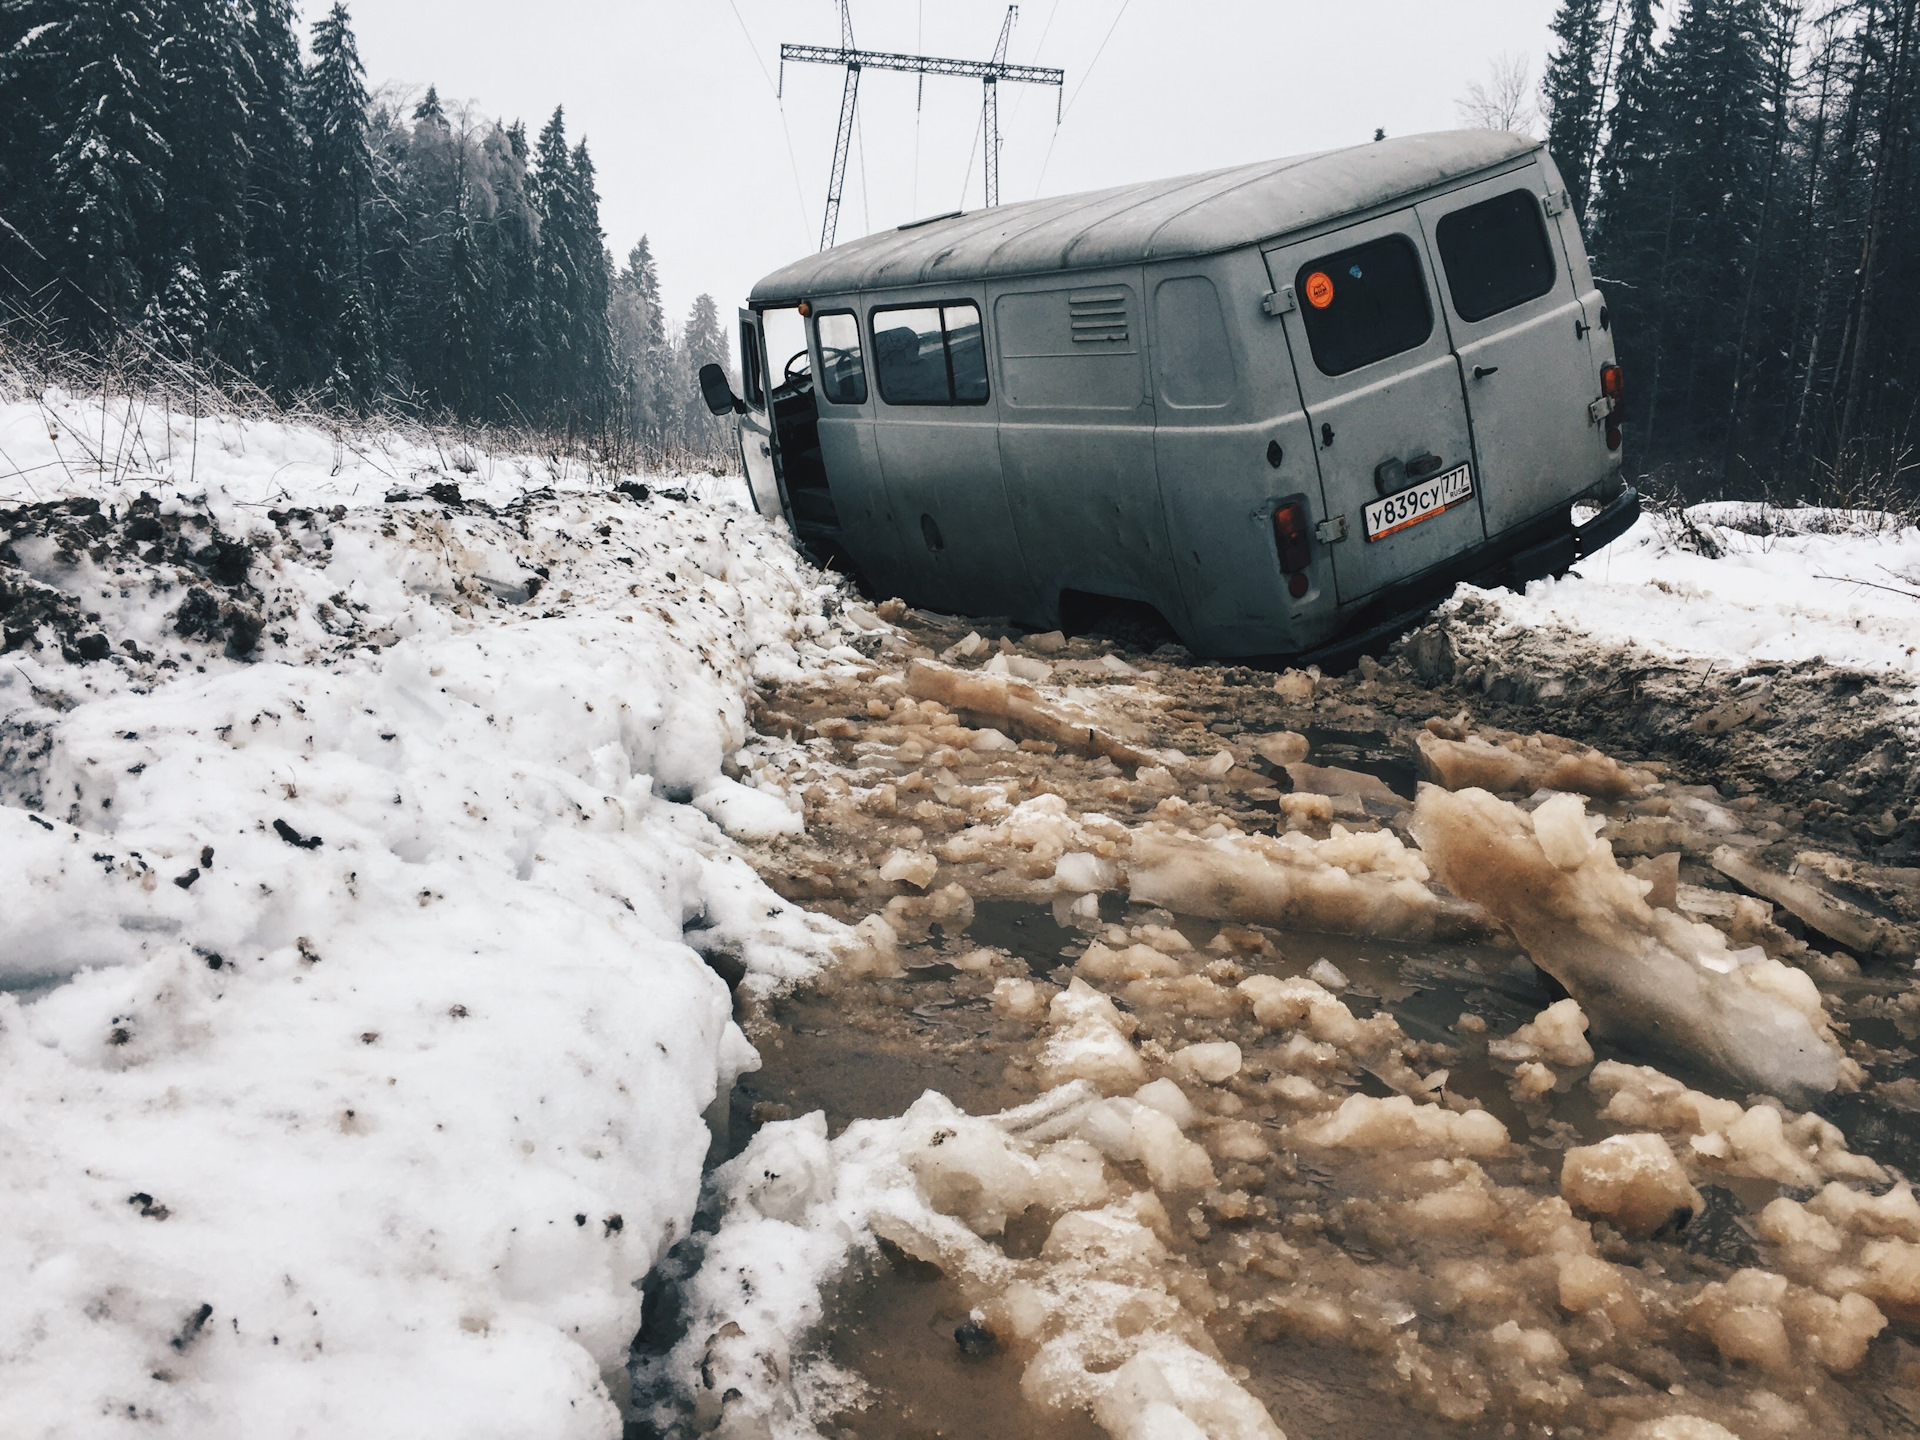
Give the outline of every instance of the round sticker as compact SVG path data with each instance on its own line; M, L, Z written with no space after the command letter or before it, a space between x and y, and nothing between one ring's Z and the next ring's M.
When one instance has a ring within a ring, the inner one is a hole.
M1305 282L1305 295L1310 305L1317 309L1325 309L1332 303L1334 292L1334 285L1330 277L1325 272L1315 271L1308 276Z

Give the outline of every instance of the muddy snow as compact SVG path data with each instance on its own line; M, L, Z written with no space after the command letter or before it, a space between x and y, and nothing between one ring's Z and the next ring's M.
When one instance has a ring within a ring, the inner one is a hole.
M1390 652L1341 677L1208 663L1138 638L1036 634L878 603L811 569L718 482L602 482L540 463L306 430L100 411L53 394L4 408L0 564L0 1065L5 1066L0 1428L23 1435L112 1432L786 1437L963 1434L1168 1440L1378 1436L1774 1437L1911 1434L1920 1422L1919 1066L1920 817L1909 606L1920 537L1871 517L1703 509L1646 523L1573 576L1517 595L1467 590Z
M766 1064L735 1093L735 1158L710 1180L696 1232L667 1262L636 1357L636 1413L657 1433L898 1435L962 1426L992 1394L1011 1432L1161 1436L1906 1434L1920 1416L1913 1310L1920 1218L1906 1185L1920 1131L1911 946L1920 915L1910 667L1844 651L1838 660L1630 645L1513 615L1591 582L1572 577L1522 598L1469 591L1391 653L1342 678L1198 663L1179 650L982 626L887 606L856 611L869 668L849 679L763 686L742 777L803 807L807 832L750 848L775 889L852 925L856 940L823 978L739 1006ZM1830 548L1910 564L1912 536L1845 533Z

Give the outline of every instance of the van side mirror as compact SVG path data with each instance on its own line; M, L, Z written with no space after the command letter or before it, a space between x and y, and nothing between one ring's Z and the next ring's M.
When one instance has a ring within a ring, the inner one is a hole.
M723 368L718 363L708 363L699 368L698 377L703 397L711 413L717 416L733 413L745 413L747 409L746 403L735 396Z

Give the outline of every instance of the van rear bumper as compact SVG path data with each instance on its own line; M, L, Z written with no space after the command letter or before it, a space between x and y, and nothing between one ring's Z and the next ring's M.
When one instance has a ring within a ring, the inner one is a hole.
M1520 525L1494 540L1375 595L1352 620L1353 628L1319 647L1285 659L1292 666L1315 664L1335 671L1350 667L1362 653L1377 653L1439 606L1460 582L1518 588L1533 580L1561 573L1624 534L1640 517L1640 496L1628 485L1585 524L1572 524L1570 505Z
M1639 519L1640 505L1637 489L1627 487L1584 525L1572 525L1562 534L1514 553L1506 563L1518 583L1562 573L1577 561L1595 553L1627 531Z

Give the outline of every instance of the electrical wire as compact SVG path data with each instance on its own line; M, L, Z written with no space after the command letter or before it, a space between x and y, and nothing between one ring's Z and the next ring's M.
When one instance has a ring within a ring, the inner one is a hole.
M1062 113L1062 122L1070 114L1079 95L1091 78L1111 39L1132 0L1122 0L1119 10L1091 61L1080 82L1076 87L1072 96L1068 98Z
M923 72L916 76L916 113L914 139L914 160L910 217L917 217L919 213L917 197L921 156L921 131L925 76ZM924 53L924 0L916 0L916 35L915 54Z
M1060 5L1060 0L1053 0L1039 39L1030 57L1029 63L1037 65L1051 27ZM1016 94L1009 110L1009 122L1018 114L1028 91L1022 88Z
M1056 127L1041 168L1033 197L1038 199L1060 130L1092 75L1132 0L1123 0L1115 18L1102 40L1080 81L1062 109L1060 122Z
M961 210L965 208L967 190L970 184L971 170L976 150L980 149L985 120L984 104L976 124L976 130L969 150L967 166L963 179L958 206Z
M868 195L868 178L864 147L864 113L856 109L855 124L860 166L863 215L866 235L873 233Z
M768 69L734 0L728 0L729 6L753 57L776 101L776 107L779 112L795 186L802 236L808 235L808 209L791 133L779 88Z

